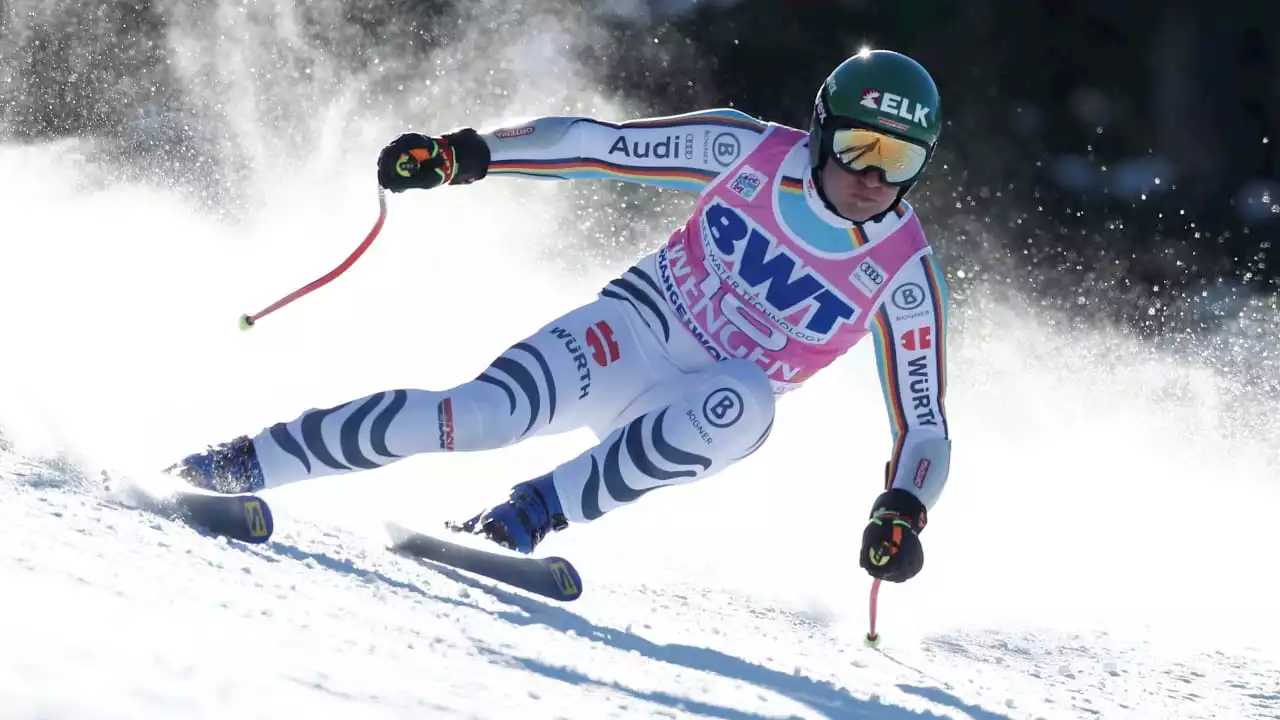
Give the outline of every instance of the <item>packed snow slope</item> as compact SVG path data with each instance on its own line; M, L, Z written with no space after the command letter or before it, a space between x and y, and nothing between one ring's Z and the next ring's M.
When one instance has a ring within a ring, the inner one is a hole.
M192 162L172 184L130 174L92 137L0 145L0 305L5 311L0 368L0 589L0 718L497 718L1259 718L1280 716L1280 643L1273 576L1280 539L1269 518L1277 498L1276 402L1262 391L1250 406L1226 402L1239 380L1195 359L1164 357L1109 329L1069 330L1036 304L993 288L957 298L949 353L948 412L955 446L950 483L923 536L928 561L919 578L881 592L881 649L862 648L869 580L856 566L857 541L890 445L871 352L866 344L781 403L772 439L751 459L697 485L667 490L546 541L544 551L573 559L585 577L585 596L562 606L386 553L379 523L386 517L429 529L500 499L509 486L587 447L585 433L543 439L493 453L410 458L376 471L271 491L278 534L263 547L229 543L110 499L93 480L101 467L151 471L208 444L385 388L449 386L472 377L503 349L583 301L660 235L633 237L632 223L653 224L653 208L612 200L608 183L596 185L595 214L577 213L568 187L507 179L392 197L384 233L347 275L242 333L235 320L333 268L359 242L377 215L372 163L380 146L408 127L433 132L524 114L585 113L621 119L628 104L595 86L559 48L588 30L557 19L471 36L421 69L428 82L392 89L395 112L363 94L394 59L354 76L326 61L287 3L172 5L171 70L205 106L197 133L242 162L232 174ZM579 263L582 248L605 226L635 246L600 263ZM519 89L451 106L449 100L486 85L495 67Z
M430 569L388 554L367 537L285 512L278 535L264 547L226 543L138 511L115 506L67 486L67 470L10 459L4 462L0 517L10 539L0 556L0 578L8 592L0 629L4 642L0 716L19 718L441 718L554 717L877 718L1269 717L1276 713L1275 661L1232 638L1218 646L1197 646L1149 632L1107 632L1066 620L1062 603L1051 604L1040 627L961 622L922 633L896 611L889 611L887 644L880 652L863 649L831 618L769 596L771 563L763 559L757 579L766 592L739 590L644 564L621 568L594 560L584 563L588 595L572 605L556 605L448 570ZM651 545L659 555L679 551L712 562L700 547L672 548L661 542ZM793 552L824 555L832 567L840 564L837 550L796 547ZM841 607L852 612L861 598L849 597Z

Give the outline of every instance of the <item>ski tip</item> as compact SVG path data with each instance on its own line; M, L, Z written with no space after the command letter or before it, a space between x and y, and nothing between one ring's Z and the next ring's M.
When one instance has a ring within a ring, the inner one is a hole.
M251 543L264 543L270 540L274 532L274 521L269 504L255 496L248 496L242 502L248 529L248 535L245 541Z
M274 521L270 505L262 498L252 494L225 495L192 490L180 490L172 496L171 500L180 517L184 517L188 523L198 526L216 535L220 535L246 543L258 544L268 542L274 533Z
M552 556L538 560L547 567L547 568L555 582L557 599L568 602L579 598L583 591L583 583L580 575L574 566L567 560L561 557Z
M393 549L400 547L408 540L419 533L395 521L387 520L383 522L384 530L387 534L390 542L388 546Z

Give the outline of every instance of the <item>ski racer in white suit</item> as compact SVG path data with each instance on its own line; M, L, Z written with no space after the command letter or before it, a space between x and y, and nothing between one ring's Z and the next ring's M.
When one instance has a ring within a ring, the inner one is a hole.
M616 123L581 117L552 116L482 134L471 128L436 136L407 133L386 146L378 160L379 183L393 192L465 184L500 175L554 179L609 178L698 192L692 217L655 250L602 289L594 301L549 322L502 353L473 380L445 390L393 389L318 410L193 454L169 469L194 485L225 492L245 492L323 476L376 468L419 453L478 451L506 446L526 438L589 426L603 441L542 475L516 484L506 499L453 527L528 554L550 532L597 519L653 490L703 479L754 453L770 436L776 397L797 387L869 334L874 340L891 433L884 487L872 503L859 563L871 575L898 583L918 574L924 561L919 536L949 474L950 441L945 410L946 285L906 195L932 156L941 124L938 90L925 68L902 54L879 50L861 52L838 65L818 92L808 133L760 120L730 109Z

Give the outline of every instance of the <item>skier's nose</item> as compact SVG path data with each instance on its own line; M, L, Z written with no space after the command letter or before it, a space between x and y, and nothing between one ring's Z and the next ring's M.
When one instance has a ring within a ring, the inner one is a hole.
M871 189L878 189L885 183L882 171L874 167L871 167L856 174L862 185Z

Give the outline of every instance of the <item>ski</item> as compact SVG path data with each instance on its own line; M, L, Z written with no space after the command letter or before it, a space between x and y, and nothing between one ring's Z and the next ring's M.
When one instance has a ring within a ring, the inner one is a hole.
M182 490L175 493L170 500L180 519L195 527L204 529L212 533L247 543L259 544L267 542L273 533L274 525L270 505L259 496L251 494L224 495Z
M560 557L540 558L508 555L483 550L455 543L407 528L392 522L386 522L386 529L391 538L390 550L406 556L427 560L472 573L545 597L562 602L572 601L580 597L583 587L580 575L570 562Z
M274 525L271 509L266 500L252 493L234 494L220 494L191 487L174 480L171 487L144 487L128 477L114 476L103 470L102 479L109 498L113 497L127 505L171 519L210 533L247 543L265 543L272 537Z

